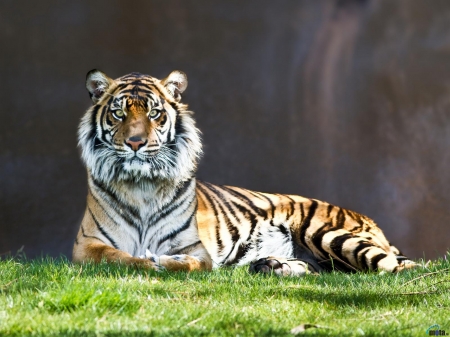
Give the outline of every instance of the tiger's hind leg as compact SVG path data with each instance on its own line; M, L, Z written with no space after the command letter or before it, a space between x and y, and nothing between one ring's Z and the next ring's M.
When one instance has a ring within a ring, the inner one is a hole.
M302 276L308 274L316 274L322 270L315 262L311 261L307 261L299 259L291 258L275 257L271 256L269 257L260 259L251 263L249 269L249 273L257 273L268 274L273 273L280 276Z
M354 234L348 231L340 229L340 230L331 231L323 235L322 248L329 256L331 263L335 262L343 264L353 270L369 271L375 271L398 272L403 270L417 267L417 264L409 260L400 253L394 246L390 246L381 231L377 233L377 236L370 235L370 236L359 234ZM387 244L383 246L381 239Z

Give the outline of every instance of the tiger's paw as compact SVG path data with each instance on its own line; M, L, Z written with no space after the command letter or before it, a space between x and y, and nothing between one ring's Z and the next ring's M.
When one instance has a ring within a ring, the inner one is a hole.
M406 259L406 260L401 261L398 266L397 268L396 266L395 272L400 272L404 270L421 268L425 267L411 260Z
M166 269L159 263L159 259L158 256L153 254L147 249L145 253L145 255L140 255L139 258L140 259L144 260L147 265L148 263L151 267L151 269L153 269L156 271L162 271Z
M199 259L193 256L188 255L184 254L177 255L162 255L157 258L157 260L161 266L166 269L172 271L186 271L201 270L201 263Z
M279 276L302 276L306 274L316 274L316 272L307 262L297 259L289 259L277 257L269 257L265 258L262 258L258 260L251 263L249 269L249 273L256 273L269 274L273 273Z

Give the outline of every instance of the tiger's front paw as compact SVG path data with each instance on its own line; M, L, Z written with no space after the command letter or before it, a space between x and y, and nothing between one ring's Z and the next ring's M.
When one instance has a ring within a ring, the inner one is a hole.
M150 268L155 270L157 271L161 271L165 269L159 262L159 258L158 256L153 254L147 249L145 253L145 255L141 255L137 258L141 259L142 263L142 264L150 266Z
M269 274L273 273L279 276L302 276L306 274L310 274L315 271L305 262L300 260L294 259L290 259L275 257L269 257L265 258L262 258L250 264L249 271L251 273L256 273Z
M200 270L202 269L202 265L201 261L197 258L189 255L183 254L178 255L162 255L157 258L157 260L161 266L166 269L172 271L187 271Z

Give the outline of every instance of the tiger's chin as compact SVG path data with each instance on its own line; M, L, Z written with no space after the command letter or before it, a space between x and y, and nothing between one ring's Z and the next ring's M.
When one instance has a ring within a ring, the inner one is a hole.
M141 159L137 158L133 158L129 160L128 160L123 163L123 169L124 171L134 175L150 176L153 169L150 163L146 162Z
M138 158L133 158L123 162L119 171L118 177L122 180L130 180L151 179L155 179L161 176L161 172L155 167L150 163Z
M157 162L156 163L149 161L136 157L123 161L117 176L118 180L138 181L145 180L171 180L176 179L177 172L176 174L173 169L161 163Z

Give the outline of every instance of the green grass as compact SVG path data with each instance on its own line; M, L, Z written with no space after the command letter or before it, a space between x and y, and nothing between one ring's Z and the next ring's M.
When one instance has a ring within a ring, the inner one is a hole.
M247 268L230 268L200 273L145 272L115 265L75 265L64 259L45 258L36 260L10 259L0 261L0 335L17 336L240 336L292 336L289 330L301 324L314 324L327 328L312 328L299 335L374 336L424 336L427 328L435 323L450 334L450 264L448 260L435 261L423 269L396 274L361 273L355 274L330 273L300 278L285 278L247 274ZM410 280L430 272L438 273L420 278L405 285Z

